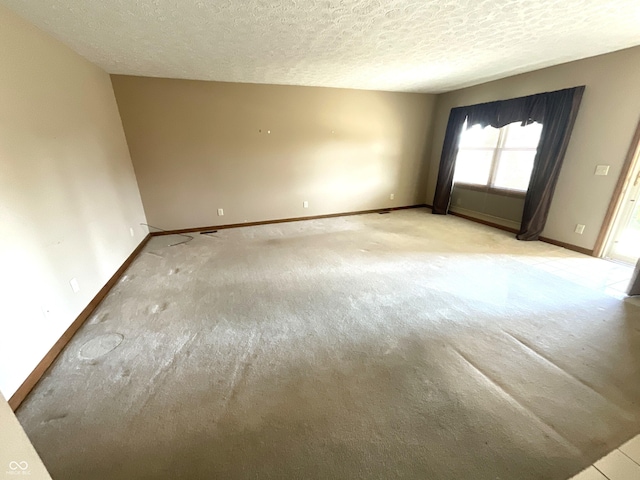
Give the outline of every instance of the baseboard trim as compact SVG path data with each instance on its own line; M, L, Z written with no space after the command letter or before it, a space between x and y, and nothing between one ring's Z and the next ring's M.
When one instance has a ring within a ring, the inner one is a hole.
M160 236L176 234L181 234L196 233L201 231L218 230L234 228L255 226L275 224L320 219L349 216L384 212L408 209L422 208L427 207L426 203L407 206L395 207L358 211L311 216L269 220L252 222L199 227L188 228L184 229L166 230L151 233L150 236Z
M484 213L456 206L449 209L449 213L457 213L471 217L476 219L481 220L510 229L516 231L516 232L520 230L520 222L515 221Z
M518 230L507 226L502 225L482 219L477 218L467 215L449 210L449 214L468 220L485 225L505 231L512 233L518 233Z
M58 340L40 362L9 400L8 402L11 408L15 411L37 384L69 342L71 339L106 296L122 275L132 263L149 240L152 235L148 234L89 303Z
M556 240L546 237L539 237L540 241L561 247L570 250L586 255L591 256L596 256L594 250L578 246L564 242Z
M539 237L539 241L557 246L589 256L594 256L594 250L578 246L546 237ZM449 211L449 214L459 217L478 223L512 233L517 234L518 230L505 226L459 213L451 211Z

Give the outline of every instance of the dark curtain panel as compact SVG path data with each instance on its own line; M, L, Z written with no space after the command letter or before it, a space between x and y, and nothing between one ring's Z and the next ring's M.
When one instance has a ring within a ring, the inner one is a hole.
M537 240L544 227L566 149L584 90L584 86L569 89L452 109L449 119L445 136L433 207L433 214L447 214L449 207L459 141L466 119L468 128L476 124L500 128L511 123L520 122L524 125L535 122L542 123L543 127L529 187L527 192L520 231L516 237L521 240Z
M546 94L544 101L544 108L540 118L535 120L543 124L543 128L540 139L528 190L526 196L520 230L516 238L520 240L537 240L541 234L545 225L562 164L585 87L577 87L572 89L558 91Z
M455 163L458 152L459 141L467 114L464 108L455 108L451 110L445 135L443 150L441 156L440 166L433 204L432 213L446 215L448 211L451 195L455 167Z

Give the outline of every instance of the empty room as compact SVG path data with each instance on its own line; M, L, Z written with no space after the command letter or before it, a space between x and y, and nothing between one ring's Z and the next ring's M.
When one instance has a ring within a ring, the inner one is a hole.
M0 0L0 478L75 480L174 479L640 480L640 3L631 0L495 1L336 0L244 1Z

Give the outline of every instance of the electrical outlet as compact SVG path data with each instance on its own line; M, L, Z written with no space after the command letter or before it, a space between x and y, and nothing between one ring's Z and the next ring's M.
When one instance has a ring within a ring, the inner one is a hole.
M78 282L76 278L72 278L69 283L74 293L78 293L80 290L79 282Z
M391 199L389 200L394 200L395 196L395 194L391 193L389 198Z
M608 165L598 165L596 166L595 175L600 176L606 176L608 175L610 166Z
M224 210L221 208L220 207L217 211L218 216L223 216L224 214Z
M135 236L134 231L135 230L131 227L129 228L130 234L130 236L133 237Z
M307 201L303 201L303 208L308 208L309 206L309 202Z
M575 228L575 233L579 234L583 234L583 233L585 229L585 225L579 224L577 224Z

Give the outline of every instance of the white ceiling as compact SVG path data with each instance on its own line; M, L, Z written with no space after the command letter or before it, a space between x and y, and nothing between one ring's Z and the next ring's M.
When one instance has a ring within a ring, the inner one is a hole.
M59 39L110 73L237 82L306 85L399 91L440 92L640 44L640 0L45 0L0 0L10 8Z

